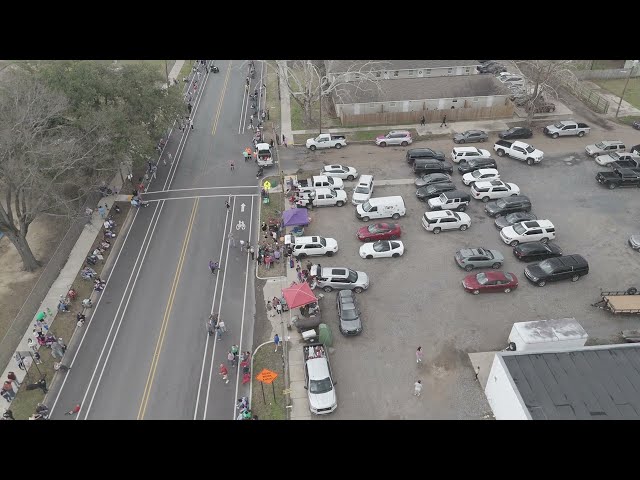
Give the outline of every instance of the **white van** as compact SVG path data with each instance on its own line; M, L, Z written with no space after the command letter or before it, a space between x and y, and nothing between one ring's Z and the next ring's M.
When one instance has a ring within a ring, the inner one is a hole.
M365 221L369 221L369 219L386 218L392 217L391 218L396 219L406 214L406 209L402 196L391 196L387 197L372 198L362 204L357 205L356 210L356 217Z
M370 199L373 191L373 183L374 179L372 175L361 175L355 188L353 193L352 200L352 204L355 205L361 204L365 202Z

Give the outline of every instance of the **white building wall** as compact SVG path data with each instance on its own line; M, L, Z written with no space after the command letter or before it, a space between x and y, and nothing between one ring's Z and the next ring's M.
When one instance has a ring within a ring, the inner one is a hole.
M523 401L516 388L511 377L508 373L500 355L496 354L490 372L485 389L485 394L492 409L494 415L497 420L530 420L531 416L525 406Z

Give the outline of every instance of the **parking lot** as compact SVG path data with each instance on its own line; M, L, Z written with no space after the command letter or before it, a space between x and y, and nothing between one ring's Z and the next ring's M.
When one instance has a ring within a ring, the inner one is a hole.
M401 258L367 260L359 258L355 231L365 223L356 219L352 205L316 210L308 232L337 239L340 251L331 258L315 257L324 266L345 266L368 273L371 280L370 288L359 296L364 328L361 336L345 338L338 331L334 291L322 300L324 315L332 326L335 342L332 364L337 383L339 409L327 419L389 419L480 418L491 412L467 358L467 352L499 350L505 347L513 322L574 316L589 333L592 342L604 343L617 342L620 330L638 327L638 317L619 317L591 306L599 297L600 290L614 290L637 286L638 254L628 247L629 234L638 232L637 221L638 192L634 189L609 190L598 185L593 176L600 168L584 152L584 145L615 135L593 132L587 139L548 139L537 133L529 142L546 153L542 164L531 167L514 160L495 156L502 179L516 184L532 201L534 214L555 224L557 235L555 242L568 254L579 253L590 262L590 274L575 283L568 281L549 284L542 288L530 284L523 274L524 264L514 258L509 247L501 241L492 219L485 215L483 202L473 200L466 212L471 218L471 227L466 232L450 231L435 235L422 229L421 216L429 208L415 198L415 187L408 185L377 187L373 196L403 195L408 214L400 219L406 251ZM515 273L520 282L519 288L509 294L495 293L473 296L463 291L461 281L467 273L456 265L453 256L459 248L478 246L499 249L506 257L503 270ZM404 158L405 148L381 149L366 145L354 145L342 150L304 156L305 169L315 169L316 165L339 163L356 167L360 173L373 173L377 179L415 178ZM449 139L425 144L448 154L454 144ZM413 383L420 378L425 386L421 398L412 397ZM426 355L424 364L416 367L415 350L421 344ZM457 186L466 191L459 173L455 171L453 177ZM475 145L490 150L496 137L493 133L488 143Z

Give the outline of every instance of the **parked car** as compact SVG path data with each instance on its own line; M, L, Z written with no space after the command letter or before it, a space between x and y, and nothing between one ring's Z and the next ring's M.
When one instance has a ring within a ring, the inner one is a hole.
M363 329L362 325L361 316L356 296L352 290L340 290L336 295L336 300L338 315L340 332L344 335L357 335L361 333Z
M351 181L358 177L357 169L351 167L339 165L330 165L328 166L324 166L320 173L322 175L329 177L334 177Z
M521 161L525 162L530 166L541 162L544 156L543 152L535 148L528 144L519 141L511 142L504 140L498 140L494 145L494 149L500 157L505 156Z
M637 130L640 130L640 121L635 121L632 123L632 127Z
M570 120L565 121L559 121L553 124L544 127L543 132L547 135L555 139L561 136L575 136L582 137L590 132L590 127L585 123L581 123Z
M514 246L523 243L538 241L545 243L555 238L556 234L554 225L548 220L535 220L522 222L503 228L499 234L504 243Z
M357 293L361 293L369 287L369 277L365 272L357 271L344 267L323 267L320 264L312 265L310 273L315 279L317 287L321 288L326 292L330 292L335 289L346 289L353 290Z
M371 198L363 204L358 204L356 207L356 217L366 222L367 222L371 219L380 218L392 218L395 220L406 214L406 207L403 198L400 196L389 196L387 197L381 197Z
M635 251L640 251L640 234L633 234L635 235L631 235L628 242L632 249L637 250Z
M580 255L574 254L547 259L540 262L527 265L524 270L526 278L542 288L548 282L557 281L570 278L574 282L579 280L579 278L589 273L589 266L587 261Z
M435 151L429 148L415 148L407 151L405 156L407 163L412 164L418 159L435 159L443 161L445 160L445 154L439 151Z
M516 258L521 261L526 262L540 261L549 258L557 257L563 255L562 249L556 243L543 243L535 240L534 242L522 243L513 248L513 253Z
M360 228L359 228L356 236L361 241L369 242L379 240L394 240L401 237L401 228L399 224L393 223L374 223Z
M516 212L530 212L531 208L531 201L527 196L521 195L502 198L496 201L492 201L485 204L485 213L487 213L489 217L498 217L502 215L505 215Z
M500 180L494 180L490 181L474 182L471 188L471 195L476 199L481 200L486 203L490 200L511 196L515 196L520 194L520 189L516 184L510 183L506 183Z
M302 236L298 237L291 235L285 235L285 245L291 245L293 252L293 256L303 259L308 256L324 255L331 256L338 251L338 245L336 240L332 238L327 238L319 236Z
M308 192L295 203L299 207L303 207L310 208L314 207L333 206L342 207L347 201L347 193L343 190L334 190L330 188L316 188L314 191Z
M537 219L536 215L526 212L515 212L506 215L498 217L494 222L496 227L500 230L504 228L524 221L535 220Z
M476 182L483 181L497 180L500 179L500 175L497 169L480 169L463 175L462 180L465 185L470 185Z
M464 232L470 225L471 221L470 216L462 212L454 212L450 210L439 210L441 211L425 212L422 219L422 225L427 231L431 231L435 234L439 234L443 230L447 230L458 229Z
M451 174L453 171L453 166L449 162L432 159L416 159L413 165L413 169L415 174L438 173L444 173Z
M371 198L373 192L373 188L374 178L372 175L361 175L355 188L352 197L352 204L355 205L363 203L367 201Z
M485 149L481 149L474 147L454 147L450 155L451 159L454 163L458 163L463 160L467 161L473 158L490 158L491 155L489 151Z
M640 171L632 169L626 169L615 169L612 171L601 171L597 173L595 177L598 183L606 186L610 189L614 189L620 187L630 187L635 188L640 186Z
M616 163L624 168L637 168L640 164L640 156L629 152L614 152L606 154L597 156L595 160L598 165L605 166L609 165ZM624 164L626 163L621 164L620 162L627 162L630 161L632 162Z
M594 144L588 145L584 148L588 156L594 157L605 154L615 152L622 151L626 151L626 145L621 141L617 141L605 140Z
M444 183L451 182L452 180L451 176L447 174L441 173L434 173L430 174L426 174L419 177L415 180L415 184L418 188L429 185L437 183Z
M483 168L497 168L496 161L492 158L487 158L479 157L466 161L461 161L458 165L458 171L463 175L470 172Z
M513 127L507 130L499 132L498 135L500 139L508 140L521 139L527 139L533 137L533 132L530 128L526 127Z
M375 142L377 146L385 147L388 145L397 145L406 146L412 143L413 141L412 137L410 132L405 130L394 130L385 135L381 135L376 137Z
M440 196L429 199L427 203L430 209L435 210L440 210L465 211L471 200L469 193L458 190L452 190L440 194Z
M467 248L456 251L455 260L458 266L459 266L467 271L471 271L475 268L487 268L500 269L504 261L504 256L499 251L495 250L479 247L477 248Z
M453 141L457 144L461 144L477 142L485 142L488 138L488 134L481 130L468 130L461 133L458 133L453 136Z
M463 288L467 291L474 294L502 291L508 293L517 288L518 284L517 277L512 273L508 273L500 271L490 271L467 275L463 280L462 283Z
M636 146L631 147L630 151L631 153L636 155L640 155L640 144L638 145L634 145Z
M306 147L314 152L317 149L330 148L334 148L339 149L343 146L348 145L344 136L328 134L321 134L315 138L311 138L306 140Z
M457 189L453 183L437 183L419 188L416 192L416 197L421 201L426 201L429 199L437 197L441 194L445 192L451 191Z
M365 259L382 258L396 258L403 255L405 249L402 241L396 240L391 241L389 240L379 240L375 242L366 243L360 247L359 252L360 257Z

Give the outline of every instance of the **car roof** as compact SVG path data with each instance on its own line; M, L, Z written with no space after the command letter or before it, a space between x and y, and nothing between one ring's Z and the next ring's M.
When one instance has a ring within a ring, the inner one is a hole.
M539 220L531 220L527 221L519 222L520 223L527 228L531 229L532 228L554 228L553 223L548 220L543 220L537 219Z
M470 165L474 165L482 163L494 163L495 165L495 161L493 158L487 157L476 157L468 160L467 163Z
M499 173L497 169L493 168L482 168L475 171L476 172L480 172L480 174L489 173L493 173L495 172L496 174ZM469 172L472 173L474 172Z
M598 143L602 143L606 145L617 145L624 144L624 142L622 141L614 140L616 141L610 140L604 140L600 142L595 142Z
M500 180L492 180L488 181L485 181L475 182L475 186L479 188L484 188L500 186L507 185L506 183Z
M410 135L410 132L406 130L393 130L388 132L390 133L388 134L401 134Z
M453 217L454 215L452 211L450 210L441 210L437 211L425 212L425 215L427 215L427 218L433 218L431 219L442 218Z
M516 203L527 202L531 203L530 199L526 196L522 195L513 195L515 196L505 197L495 201L503 201L512 203Z
M571 255L567 255L558 257L554 257L548 260L552 263L556 263L561 265L574 266L584 266L589 264L583 256L576 254Z
M479 152L482 151L478 148L473 146L464 146L462 147L454 147L454 149L453 150L457 152L468 152L475 151Z
M483 272L479 272L478 274L474 274L477 276L479 273L483 273L490 280L508 280L505 275L505 272L499 271L487 271Z

